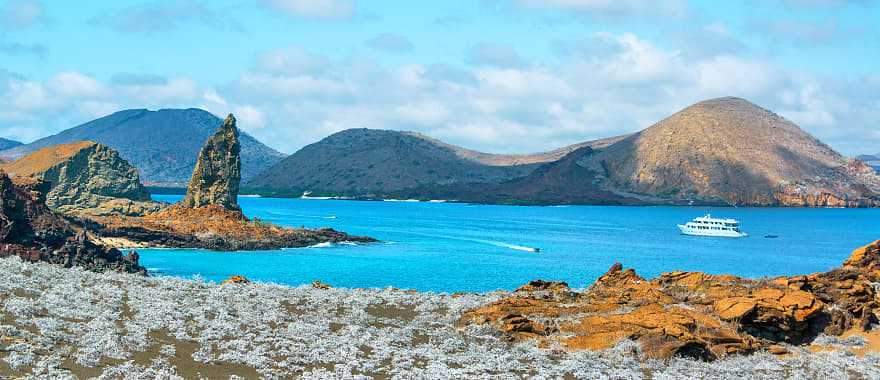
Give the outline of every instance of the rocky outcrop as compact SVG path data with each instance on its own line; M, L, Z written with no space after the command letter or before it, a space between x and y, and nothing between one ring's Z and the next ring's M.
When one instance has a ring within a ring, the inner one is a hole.
M842 267L829 272L765 280L750 280L727 275L712 275L696 272L670 272L648 281L631 270L616 264L584 292L572 291L565 283L534 281L520 288L508 297L464 314L458 325L490 325L510 341L535 339L545 348L554 342L571 349L605 349L626 338L638 342L646 356L660 358L687 356L709 360L733 354L743 354L761 350L783 353L780 343L797 345L808 343L819 334L839 335L853 329L866 331L879 322L880 302L875 284L880 283L880 240L855 251Z
M194 208L212 205L216 205L229 210L240 210L237 200L241 178L241 167L239 134L234 116L230 114L223 122L218 131L208 140L200 151L196 165L193 172L185 198L178 204L183 207Z
M46 186L38 181L32 181L30 189L16 186L5 172L0 171L0 257L17 256L28 261L41 261L68 267L76 266L96 271L104 271L111 270L134 273L147 273L138 263L138 254L133 252L125 256L118 250L96 244L82 231L78 231L66 221L60 218L45 205L42 199Z
M46 200L47 205L54 210L64 213L91 215L141 215L161 209L161 204L151 201L150 195L140 181L137 169L121 158L118 153L105 145L93 142L84 141L44 148L2 167L17 181L26 182L30 179L40 180L49 184Z
M370 237L353 236L330 229L293 229L249 219L243 214L237 203L240 175L240 149L234 115L229 115L214 136L208 140L202 150L186 195L182 201L163 210L140 217L111 216L78 220L83 227L97 231L103 239L124 240L131 246L143 246L193 248L201 248L226 251L276 249L294 247L305 247L320 243L357 242L369 243L376 241Z

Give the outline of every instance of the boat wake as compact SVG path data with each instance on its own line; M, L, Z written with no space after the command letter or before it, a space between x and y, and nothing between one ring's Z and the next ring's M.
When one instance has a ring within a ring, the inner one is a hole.
M528 252L539 252L540 250L539 248L523 246L505 243L501 242L489 241L488 242L499 247Z
M517 245L498 241L464 237L463 237L417 232L394 229L386 229L385 231L421 236L443 239L462 241L484 244L515 250L527 252L541 252L541 248Z

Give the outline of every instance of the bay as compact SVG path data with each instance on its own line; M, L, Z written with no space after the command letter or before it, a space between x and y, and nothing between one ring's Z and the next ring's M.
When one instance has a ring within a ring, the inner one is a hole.
M240 204L247 215L282 225L308 228L328 227L354 234L371 236L383 242L369 245L338 245L268 251L232 252L180 249L141 249L141 263L154 274L189 278L195 276L218 282L232 275L245 275L248 279L296 286L317 280L339 287L399 288L442 292L511 290L533 279L562 280L575 287L586 287L617 261L647 278L669 271L682 270L753 277L803 274L828 270L840 265L853 249L880 238L880 209L830 209L572 206L540 207L460 204L454 203L282 199L240 197ZM739 219L750 237L740 239L681 236L675 225L705 214ZM181 196L155 195L155 199L172 203ZM780 236L774 239L763 238L769 234ZM540 248L540 252L531 252L526 248Z

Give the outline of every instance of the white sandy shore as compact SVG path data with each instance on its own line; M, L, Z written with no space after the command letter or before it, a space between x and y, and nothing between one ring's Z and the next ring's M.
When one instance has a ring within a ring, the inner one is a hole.
M113 273L103 274L23 262L14 258L0 260L0 377L62 378L66 377L141 378L231 378L457 378L731 378L880 378L880 357L874 354L859 356L843 350L813 353L806 349L792 348L793 354L781 359L765 353L707 363L678 359L666 361L642 360L634 343L625 342L606 352L568 352L558 349L540 350L531 343L510 345L488 330L458 330L453 324L463 311L499 298L501 293L456 295L408 292L399 290L316 289L309 286L287 287L268 284L221 285L195 280L143 277Z

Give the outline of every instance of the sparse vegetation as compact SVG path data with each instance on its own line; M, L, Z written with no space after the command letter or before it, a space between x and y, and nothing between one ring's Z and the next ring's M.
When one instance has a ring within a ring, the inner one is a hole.
M794 347L790 356L778 357L765 353L730 358L709 363L685 359L645 360L637 344L625 340L609 350L569 352L559 349L539 349L534 342L508 343L491 330L477 327L458 329L452 325L463 311L499 299L504 293L454 295L410 292L388 288L359 290L302 286L293 288L268 284L218 285L198 279L152 278L114 273L97 274L76 268L65 269L43 264L31 264L12 258L0 262L0 369L0 376L46 378L80 377L127 378L229 378L233 377L256 378L451 378L612 378L621 379L718 378L722 379L833 378L877 378L880 374L880 359L877 355L857 356L840 351L816 353Z

